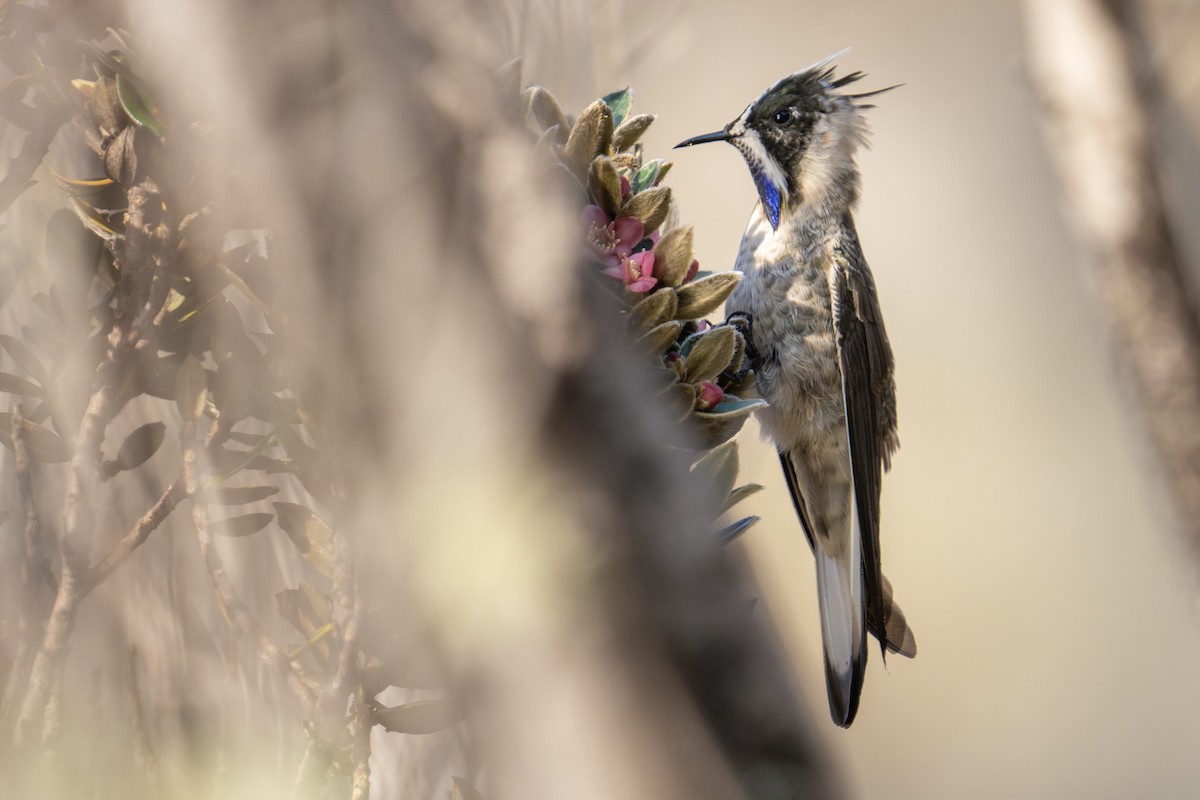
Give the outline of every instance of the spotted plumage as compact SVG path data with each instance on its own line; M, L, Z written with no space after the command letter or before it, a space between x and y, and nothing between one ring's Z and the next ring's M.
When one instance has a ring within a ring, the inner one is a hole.
M760 357L757 386L770 406L759 412L762 427L777 448L796 511L815 556L830 712L837 725L848 726L856 715L866 663L865 634L871 632L884 650L912 657L917 645L881 571L879 540L880 478L898 444L892 355L879 310L874 282L860 248L852 213L859 196L859 176L853 155L866 141L867 130L860 100L880 92L854 95L838 91L863 75L836 77L829 58L777 82L722 131L686 140L681 146L713 141L729 141L743 154L759 194L734 267L744 275L727 304L727 312L749 315L753 342Z

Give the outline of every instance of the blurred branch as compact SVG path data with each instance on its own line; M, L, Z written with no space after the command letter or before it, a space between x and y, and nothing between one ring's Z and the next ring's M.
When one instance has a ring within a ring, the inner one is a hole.
M35 618L37 607L33 581L36 553L36 542L39 524L34 498L29 455L25 431L25 418L22 403L14 403L11 425L16 477L24 518L19 570L20 594L18 601L18 634L16 650L0 707L0 730L6 730L17 699L25 690L30 671L30 662L41 625L40 615Z
M118 301L106 358L101 366L79 428L68 470L63 531L60 541L61 572L56 597L32 671L14 735L18 744L29 742L43 716L67 652L67 644L80 602L88 589L88 561L94 521L92 498L105 430L123 403L131 358L167 295L166 281L157 277L174 241L158 218L164 211L157 187L149 179L130 189L123 260L123 279L119 284Z
M132 743L135 763L147 782L149 791L152 796L161 796L158 761L145 724L144 716L139 694L139 686L137 658L137 649L131 646L128 651L128 657L126 690L133 736ZM98 690L95 694L99 696Z
M1112 347L1177 510L1177 518L1195 554L1200 557L1200 327L1186 265L1168 224L1163 193L1158 177L1148 98L1158 95L1148 84L1152 73L1137 62L1138 4L1097 0L1026 0L1024 5L1031 76L1040 107L1047 148L1058 171L1064 207L1083 246L1109 330Z
M311 709L317 700L314 691L295 669L287 655L273 643L243 602L226 572L221 558L214 548L209 522L204 483L200 479L199 459L200 445L197 427L197 419L203 393L203 383L199 383L200 403L187 399L193 406L185 415L181 437L183 446L183 482L186 495L190 499L192 520L195 528L201 557L207 569L221 607L236 630L247 637L257 647L260 660L275 668L306 709ZM181 374L191 368L204 372L192 357L181 370ZM212 428L215 433L219 428L219 422L214 422ZM185 404L181 398L181 412Z

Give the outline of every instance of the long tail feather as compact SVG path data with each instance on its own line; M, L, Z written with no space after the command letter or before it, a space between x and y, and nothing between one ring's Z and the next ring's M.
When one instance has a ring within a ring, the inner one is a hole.
M865 624L861 556L856 524L850 547L835 555L828 554L818 545L815 549L819 601L829 703L833 722L846 728L854 721L866 669Z

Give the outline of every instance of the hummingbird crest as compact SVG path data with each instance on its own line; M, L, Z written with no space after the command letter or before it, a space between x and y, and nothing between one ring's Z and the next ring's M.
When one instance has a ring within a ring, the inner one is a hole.
M862 110L872 107L859 101L896 87L859 94L845 94L838 91L865 76L861 71L838 77L830 63L846 51L841 51L776 82L720 132L686 140L677 147L712 141L727 141L741 152L749 168L766 217L775 230L785 212L807 205L818 207L826 205L849 208L857 201L859 182L854 156L857 149L867 143L868 129Z

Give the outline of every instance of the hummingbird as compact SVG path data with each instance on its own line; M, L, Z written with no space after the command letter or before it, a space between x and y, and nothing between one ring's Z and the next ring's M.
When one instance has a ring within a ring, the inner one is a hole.
M863 100L898 87L857 94L842 91L865 75L858 71L838 77L831 64L843 51L777 81L720 131L687 139L676 148L721 141L734 145L745 159L759 197L741 242L735 267L743 276L726 305L731 320L740 316L749 327L751 345L758 355L756 389L769 406L757 412L763 432L775 444L798 518L815 557L827 692L832 720L847 728L856 716L867 661L866 632L878 639L884 660L888 652L915 657L916 642L882 572L879 539L881 478L898 446L893 357L879 307L875 283L860 246L853 214L861 190L855 152L868 142Z

